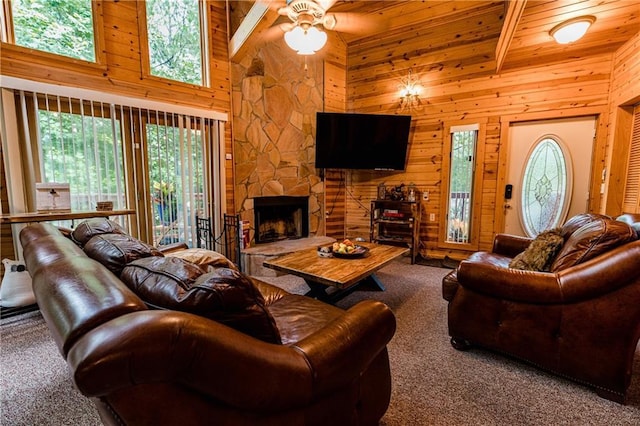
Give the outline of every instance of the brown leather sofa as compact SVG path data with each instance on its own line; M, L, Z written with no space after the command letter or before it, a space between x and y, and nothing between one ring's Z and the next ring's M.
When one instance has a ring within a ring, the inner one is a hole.
M104 424L123 425L350 425L376 425L386 411L390 399L391 379L386 346L395 332L395 317L387 305L374 301L362 301L346 311L305 296L290 294L276 287L240 274L231 267L210 266L201 270L193 264L167 257L124 236L114 245L109 235L95 236L88 240L74 242L50 224L34 224L23 229L20 235L27 267L33 277L33 286L39 307L53 337L69 366L76 386L84 395L94 400ZM154 291L162 294L155 303L176 303L187 310L198 308L203 302L215 307L197 314L171 309L150 309L143 299L155 297ZM171 279L196 271L201 271L189 288L172 285ZM109 269L122 269L121 275L134 279L143 298L133 291ZM150 272L157 262L166 262L179 267L163 274ZM252 324L259 328L275 324L274 334L255 333ZM107 266L89 257L87 251L93 255L108 254ZM255 315L268 322L253 323ZM242 298L251 301L247 309ZM120 257L121 268L113 260Z
M443 279L443 296L448 302L448 328L454 348L464 350L476 345L514 357L556 374L593 387L600 396L624 404L631 378L633 360L640 333L640 242L634 228L640 221L640 215L627 215L616 220L602 215L585 214L572 217L560 230L565 242L552 260L550 271L544 272L509 268L513 258L530 246L531 239L498 233L495 238L492 252L476 252Z

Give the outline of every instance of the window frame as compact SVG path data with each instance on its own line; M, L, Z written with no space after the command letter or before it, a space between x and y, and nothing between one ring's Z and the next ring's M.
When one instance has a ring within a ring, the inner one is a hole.
M441 214L438 221L438 237L437 248L448 249L478 251L481 222L483 193L482 195L484 166L484 155L486 139L486 120L476 119L472 121L454 121L445 123L442 136L442 144L443 150L441 180L442 184L440 202L440 208ZM471 198L470 229L468 242L464 243L451 242L447 241L448 230L449 192L450 182L452 143L452 128L460 126L471 126L478 125L476 144L475 159L473 174L473 181Z
M142 78L150 80L154 80L160 82L170 82L174 84L200 88L202 87L209 88L211 87L209 51L211 45L208 22L210 22L209 9L206 5L206 1L198 0L200 15L200 45L202 65L202 83L201 85L170 79L152 74L151 69L149 43L147 23L146 1L137 1L137 7L138 25L140 45Z
M95 62L23 46L15 44L15 38L11 0L6 0L2 2L0 14L0 19L2 22L1 43L0 43L2 50L13 52L16 56L23 55L32 57L44 62L48 62L55 61L56 68L61 64L73 67L75 71L79 67L83 67L90 71L98 71L103 72L107 70L106 59L106 50L104 36L103 6L101 2L91 0L95 56Z

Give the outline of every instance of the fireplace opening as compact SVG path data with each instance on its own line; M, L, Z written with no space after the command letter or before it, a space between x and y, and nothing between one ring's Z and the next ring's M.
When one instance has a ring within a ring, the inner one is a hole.
M254 197L255 238L255 244L279 241L289 239L294 239L308 237L309 231L308 197L304 196L275 196L271 197Z

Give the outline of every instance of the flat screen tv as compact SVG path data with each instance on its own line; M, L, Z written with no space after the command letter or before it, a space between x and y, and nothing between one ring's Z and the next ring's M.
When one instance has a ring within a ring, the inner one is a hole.
M406 162L411 116L403 115L388 115L353 113L339 113L317 112L316 141L316 157L315 164L316 168L359 169L386 170L404 170Z

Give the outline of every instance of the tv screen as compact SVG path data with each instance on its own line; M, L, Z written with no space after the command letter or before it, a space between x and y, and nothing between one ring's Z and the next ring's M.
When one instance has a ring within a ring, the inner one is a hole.
M387 115L352 113L339 113L317 112L316 141L316 168L366 169L383 170L404 170L405 166L411 120L411 116L403 115Z

